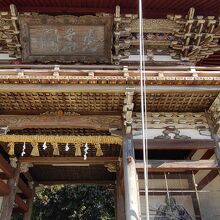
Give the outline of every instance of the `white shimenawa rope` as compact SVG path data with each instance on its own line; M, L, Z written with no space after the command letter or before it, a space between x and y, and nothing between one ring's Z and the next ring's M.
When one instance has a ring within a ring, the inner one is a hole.
M150 218L149 211L149 207L148 188L148 154L147 135L147 109L146 84L145 67L145 63L144 59L145 55L144 50L144 45L143 26L143 21L142 4L142 0L139 0L139 33L140 53L140 64L141 84L141 109L142 125L143 145L143 150L144 170L144 175L145 195L145 203L146 215L146 219L149 220Z

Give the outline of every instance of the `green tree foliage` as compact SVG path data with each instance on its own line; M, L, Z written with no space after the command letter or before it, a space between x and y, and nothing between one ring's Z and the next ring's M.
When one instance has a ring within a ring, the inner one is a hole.
M32 217L32 220L114 220L114 191L110 188L102 186L90 186L82 185L78 186L64 185L58 185L60 186L44 187L42 191L38 192L36 197L34 201Z

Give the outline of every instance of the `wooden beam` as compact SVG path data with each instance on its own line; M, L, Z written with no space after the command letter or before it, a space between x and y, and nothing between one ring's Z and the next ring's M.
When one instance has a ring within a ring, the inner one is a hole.
M9 194L3 198L2 208L2 212L0 218L0 220L11 220L12 210L13 212L13 206L15 199L15 198L17 191L17 186L19 178L20 172L20 163L18 163L17 168L16 168L14 177L9 180L8 183L9 186L11 190Z
M119 220L125 220L125 198L124 181L124 177L123 168L122 164L120 164L116 174L116 219Z
M120 114L119 116L115 115L111 116L112 115L93 115L67 116L63 115L63 116L41 115L0 115L0 127L3 126L8 126L10 130L14 129L37 128L81 128L101 130L108 130L111 128L122 128L121 118Z
M200 205L198 200L198 196L197 193L193 193L191 196L192 201L194 210L196 216L201 216L201 212ZM188 189L195 190L196 190L195 180L194 178L194 174L190 175L188 175ZM175 189L174 190L175 192Z
M125 209L126 219L129 220L139 220L140 218L140 207L139 190L137 177L135 160L134 159L134 152L132 136L131 134L124 134L123 139L123 165L124 177L125 197Z
M37 184L50 185L48 186L55 185L60 185L62 184L67 185L71 184L76 185L86 184L93 185L115 185L115 180L61 180L63 181L59 180L48 181L42 180L38 180L40 181L35 181L36 186Z
M85 161L83 157L20 157L19 160L20 162L29 163L36 165L50 165L54 164L62 166L62 165L71 164L102 164L111 163L115 163L119 161L119 157L88 157Z
M164 180L165 176L164 177L164 172L155 172L149 171L148 179L151 179ZM176 178L180 173L180 172L177 171L177 172L174 171L173 173L173 171L169 173L170 174L166 176L166 178L171 180L175 180ZM181 172L181 180L182 179L188 179L188 176L192 174L192 172L190 171L184 171L186 172ZM143 172L139 172L138 175L138 179L144 179L144 174Z
M216 152L212 149L208 149L205 153L200 159L202 160L206 160L211 158L215 153Z
M19 178L18 185L19 188L25 196L27 198L31 198L32 196L32 190L28 187L30 186L27 186L21 178Z
M0 156L0 167L5 174L10 178L13 178L14 174L14 170L4 157L1 155Z
M32 196L27 200L27 204L28 208L27 212L24 213L23 220L31 220L32 211L34 198L35 192L35 187L33 187L31 194Z
M5 173L1 172L0 173L0 179L4 180L8 180L9 178Z
M28 206L22 199L19 195L16 195L15 198L15 202L18 206L19 209L24 213L28 211Z
M149 171L152 172L180 171L193 170L215 170L220 168L217 161L215 160L209 160L189 161L185 161L187 160L182 161L164 160L150 160L148 166ZM143 172L144 168L144 164L143 161L137 161L136 163L136 167L139 172Z
M2 180L0 178L0 196L4 196L9 194L10 192L10 188L7 183L6 183Z
M13 178L14 174L14 168L12 167L11 166L1 154L0 156L0 167L8 179L9 178ZM19 179L18 184L18 186L21 190L27 197L27 198L31 197L31 192L29 188L27 186L20 177Z
M153 140L148 140L148 149L151 150L188 150L207 149L214 149L215 147L215 141L213 140L159 140L151 139ZM142 150L143 148L143 144L142 140L136 139L134 141L134 146L135 150Z
M99 84L78 84L74 85L68 84L26 84L25 86L22 84L1 84L0 91L1 93L6 92L26 92L31 93L29 92L57 93L61 92L72 93L76 92L81 93L79 92L92 93L124 93L129 86L125 84L126 85L122 85L106 84L107 85ZM202 86L192 85L194 86L188 85L189 86L185 85L170 86L166 85L160 86L149 85L148 84L146 93L154 93L159 92L163 93L172 92L178 93L176 92L189 92L187 93L196 92L217 92L220 90L220 86L216 85L217 86L210 85L212 86ZM133 84L129 87L133 88L135 92L141 92L140 86L138 85L133 85Z
M212 170L201 180L200 181L198 184L198 185L197 189L200 190L201 190L209 183L218 175L219 175L219 171L217 170Z

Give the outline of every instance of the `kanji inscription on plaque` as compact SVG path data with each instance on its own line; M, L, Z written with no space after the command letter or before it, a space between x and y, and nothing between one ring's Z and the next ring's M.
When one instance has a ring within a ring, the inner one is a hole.
M109 16L98 17L94 16L84 16L80 17L70 16L45 16L24 16L20 18L21 34L21 42L23 47L22 54L22 58L24 62L72 62L95 63L111 63L111 49L112 35L110 31L112 27L112 18Z

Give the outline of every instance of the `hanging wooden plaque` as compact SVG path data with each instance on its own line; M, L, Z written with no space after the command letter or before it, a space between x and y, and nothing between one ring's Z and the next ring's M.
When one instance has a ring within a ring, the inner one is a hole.
M23 15L19 19L21 31L22 57L23 62L31 63L36 62L44 63L49 62L72 63L76 62L81 63L111 63L112 33L112 16L108 15L102 16L83 16L79 17L73 16L57 16L37 15L33 16Z

